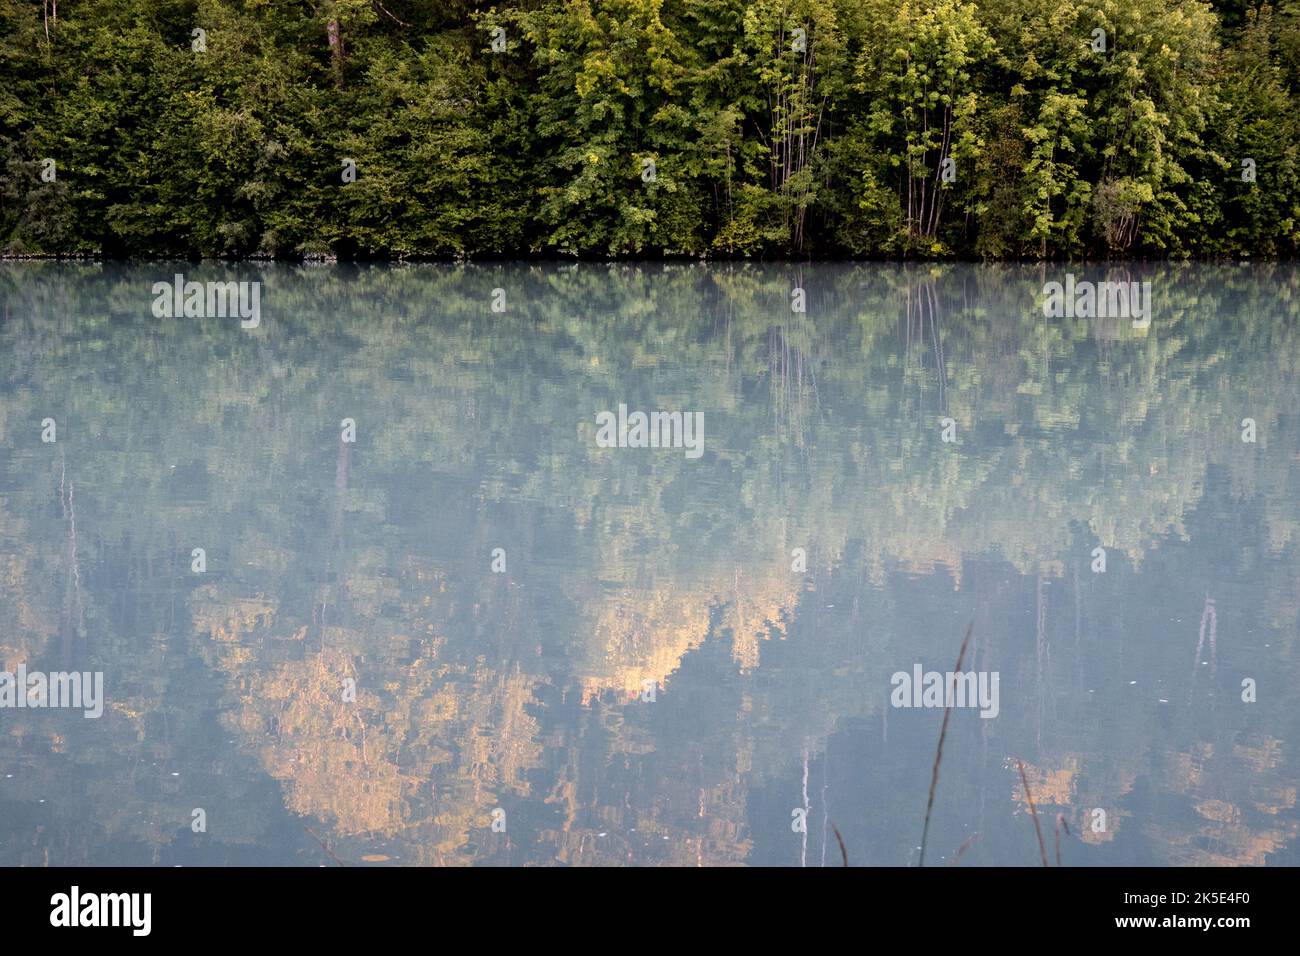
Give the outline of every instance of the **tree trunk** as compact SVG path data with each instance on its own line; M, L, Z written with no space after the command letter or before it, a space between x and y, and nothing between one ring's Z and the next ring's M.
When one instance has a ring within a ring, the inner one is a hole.
M337 88L342 89L344 84L343 70L345 54L338 18L331 17L327 24L327 33L331 56L335 84Z

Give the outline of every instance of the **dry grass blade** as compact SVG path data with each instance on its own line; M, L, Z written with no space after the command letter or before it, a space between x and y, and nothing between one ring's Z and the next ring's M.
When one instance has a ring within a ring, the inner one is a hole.
M920 847L919 866L923 866L929 826L938 780L945 739L951 712L951 701L945 693L945 708L932 773ZM960 649L956 664L953 673L960 673L973 629L973 621L969 625Z
M340 859L318 835L309 827L304 823L302 825L308 834L320 845L322 849L334 863L342 867L347 865L344 861Z
M956 866L963 854L979 836L979 832L975 832L969 837L964 842L958 849L952 858L949 862L948 866Z
M1062 828L1068 836L1070 834L1068 824L1063 813L1058 813L1056 818L1055 831L1055 852L1056 866L1061 867L1060 838Z
M832 821L831 826L841 851L842 859L842 864L845 868L849 866L846 848L840 833Z
M1049 863L1034 802L1024 771L1022 762L1017 760L1020 776L1026 795L1031 813L1040 850L1043 866L1048 867Z

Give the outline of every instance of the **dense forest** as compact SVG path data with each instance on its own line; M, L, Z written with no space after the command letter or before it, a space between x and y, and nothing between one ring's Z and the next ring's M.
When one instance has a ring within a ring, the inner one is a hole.
M528 0L495 4L448 0L5 0L0 6L0 252L12 255L378 257L523 255L1058 258L1067 257L1290 257L1300 242L1300 0L1256 5L1237 0L730 0Z

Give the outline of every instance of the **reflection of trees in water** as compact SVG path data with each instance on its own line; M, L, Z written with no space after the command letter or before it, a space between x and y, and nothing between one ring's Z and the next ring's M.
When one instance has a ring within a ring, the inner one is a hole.
M1201 619L1191 679L1189 683L1189 696L1194 693L1197 673L1201 664L1208 664L1212 681L1217 669L1217 617L1213 600L1207 593ZM1208 623L1208 646L1209 656L1208 660L1202 661L1202 652L1206 647L1207 625Z
M85 634L84 606L82 597L76 523L75 496L75 483L67 480L66 471L66 461L61 459L60 466L59 497L64 520L67 526L66 571L62 609L59 628L60 662L64 669L72 669L74 658L78 657Z
M947 413L947 374L940 331L943 315L936 289L936 281L934 275L921 273L916 282L907 284L904 301L905 354L911 359L915 341L921 367L930 364L934 371L937 385L938 411Z
M790 312L788 271L758 267L268 269L261 335L210 321L138 328L99 315L138 312L144 272L33 266L62 284L57 296L0 268L0 289L20 320L2 327L0 431L16 453L0 469L9 496L0 542L10 587L0 600L8 658L42 659L50 634L85 619L113 651L112 668L141 677L116 684L109 753L94 757L82 727L63 746L121 811L82 813L155 848L167 846L202 796L160 800L156 786L120 769L181 757L175 742L211 738L230 779L260 771L281 784L285 805L356 841L386 840L405 862L505 861L514 851L486 828L491 809L505 805L538 858L575 862L742 861L752 848L747 794L799 770L847 720L876 711L894 664L948 655L953 633L914 633L915 574L950 583L977 606L974 654L982 670L1033 660L1019 690L1035 699L1033 785L1074 811L1130 793L1159 726L1146 719L1106 746L1071 739L1069 725L1089 718L1076 703L1106 670L1086 660L1105 628L1099 580L1080 581L1079 560L1097 541L1135 564L1185 526L1215 468L1259 511L1274 554L1295 548L1295 466L1286 454L1243 454L1234 425L1247 407L1276 448L1288 448L1288 403L1296 394L1295 274L1283 269L1150 270L1161 311L1146 334L1082 322L1045 322L1035 304L1040 270L853 267L807 270L808 314ZM630 407L705 410L706 459L598 452L583 430L597 411L625 399ZM59 442L77 453L74 539L72 482L51 515L33 508L37 456L15 439L57 395L69 421L95 424ZM1258 794L1179 783L1190 794L1243 808L1234 825L1256 834L1258 806L1285 807L1288 763L1263 763ZM635 702L649 680L664 707L707 713L708 740L681 744ZM198 458L202 507L168 497L158 475ZM363 451L321 449L320 436L360 409ZM969 567L973 554L1002 560L1033 584L1033 594ZM175 554L207 541L214 573L196 581ZM201 730L194 700L222 713L238 744ZM220 839L255 844L269 822L249 816ZM981 762L1007 748L1007 733L979 723ZM961 422L959 448L937 445L936 412ZM1283 562L1256 569L1282 596L1296 591ZM340 677L355 670L361 694L350 715L339 703ZM187 593L191 628L171 626L171 593ZM138 633L115 633L125 601L140 609ZM1296 602L1281 598L1262 612L1293 627ZM514 312L489 313L490 290L509 286ZM1031 606L1028 648L1004 623ZM129 821L142 805L166 807L152 829ZM488 574L488 552L506 546L510 574ZM168 577L105 573L157 561ZM809 553L807 578L789 571L794 546ZM813 787L804 806L851 803ZM1050 599L1069 565L1073 600ZM233 807L241 792L225 783L216 792ZM1075 646L1049 637L1073 626Z

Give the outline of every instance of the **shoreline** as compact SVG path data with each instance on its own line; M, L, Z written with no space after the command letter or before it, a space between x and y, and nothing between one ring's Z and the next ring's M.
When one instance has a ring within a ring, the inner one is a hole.
M271 264L328 265L472 264L527 262L531 263L596 264L785 264L798 266L832 264L1066 266L1071 265L1175 265L1182 264L1235 265L1300 263L1300 257L1241 257L1219 256L1075 258L988 258L938 257L934 258L857 256L805 257L628 255L624 256L600 256L526 253L481 255L420 255L383 257L298 256L198 257L179 254L139 257L120 257L88 253L84 254L0 254L0 262L43 262L141 264L159 263L224 264L266 263Z

